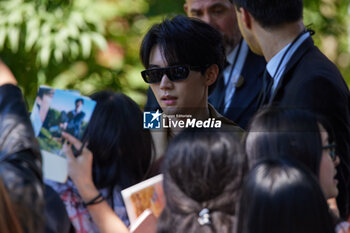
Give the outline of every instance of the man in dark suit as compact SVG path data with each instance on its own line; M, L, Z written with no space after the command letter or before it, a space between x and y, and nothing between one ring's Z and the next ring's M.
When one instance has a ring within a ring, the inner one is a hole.
M54 117L49 110L48 116L44 123L44 127L48 128L51 133L53 137L61 137L62 130L63 131L67 132L77 138L80 138L80 130L85 116L85 112L83 110L82 112L84 101L82 98L79 98L75 100L75 106L74 110L68 112L64 111L61 112L58 125L51 125L52 123L52 117Z
M264 56L267 62L266 70L264 74L264 86L260 101L260 105L274 105L286 108L295 108L308 110L316 113L327 119L335 131L335 139L337 146L337 153L340 157L341 163L337 168L338 172L337 177L339 181L339 194L337 199L338 207L342 217L347 218L349 213L349 191L350 175L349 171L350 157L350 97L349 90L342 76L334 64L325 57L313 43L310 31L306 30L302 18L303 5L301 0L288 0L280 1L262 0L258 1L252 0L235 0L237 19L242 35L246 40L253 52Z
M258 106L256 101L260 92L262 85L262 76L266 64L263 58L252 53L244 40L243 40L236 21L236 15L234 6L231 0L186 0L184 9L188 16L198 18L209 24L222 33L224 39L226 54L226 66L222 73L218 78L215 88L209 97L209 101L221 114L238 124L241 128L246 128L249 120L256 111ZM150 88L148 91L148 99L146 105L145 110L155 110L159 107Z
M85 112L82 111L84 100L80 98L79 98L75 100L75 108L74 110L67 112L69 113L63 112L61 113L61 117L63 120L64 127L65 131L69 133L77 138L79 138L80 130L83 120L85 116Z

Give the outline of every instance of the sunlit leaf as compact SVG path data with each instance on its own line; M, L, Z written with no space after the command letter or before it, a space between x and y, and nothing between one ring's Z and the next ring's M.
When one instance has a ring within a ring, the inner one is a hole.
M99 47L100 50L105 50L107 47L107 43L104 37L101 35L97 33L91 33L91 38L95 44Z
M29 19L27 23L26 24L27 31L30 32L33 30L39 30L40 28L40 19L39 19L35 17L30 19Z
M70 16L69 20L70 22L75 24L77 28L83 29L87 28L87 26L83 18L82 14L81 14L77 12L73 12Z
M18 10L16 11L11 12L7 19L10 24L18 24L22 22L22 14L21 14L22 12Z
M48 65L50 57L51 50L49 46L44 46L46 47L41 48L40 53L40 58L41 66L42 64L45 68Z
M75 59L79 56L79 48L78 44L74 41L72 41L69 43L70 53L71 51L71 56L74 60Z
M7 33L7 29L8 28L5 27L1 28L0 33L0 50L2 50L5 46L6 39Z
M14 28L10 28L8 32L8 37L11 49L14 53L17 53L19 45L19 41L20 29L18 28L12 27Z
M79 29L75 26L77 25L72 24L69 24L67 28L67 32L68 31L71 38L75 39L79 38L80 34Z
M29 29L27 32L27 36L25 42L25 48L26 52L29 52L32 48L36 41L39 37L39 28L33 28L33 29L29 31Z
M41 69L38 71L37 79L38 77L38 84L41 85L45 84L47 79L45 74L45 70Z
M50 35L51 29L51 25L48 23L46 22L42 25L41 30L41 34L42 36L46 36Z
M54 54L55 60L59 63L62 61L63 57L62 51L59 49L55 49Z
M82 55L84 58L88 58L90 56L91 52L91 39L88 34L82 34L80 37L81 48L82 50Z

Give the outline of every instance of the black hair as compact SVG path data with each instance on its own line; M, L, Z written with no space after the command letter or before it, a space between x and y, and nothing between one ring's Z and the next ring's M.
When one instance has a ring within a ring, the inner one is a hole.
M212 129L186 129L171 141L165 156L163 165L164 183L164 191L166 199L166 205L158 221L158 233L169 233L218 232L223 233L232 232L235 227L236 204L238 203L240 191L244 176L247 170L246 157L242 150L239 140L231 133ZM203 208L207 208L209 212L211 224L207 225L201 225L198 221L198 215Z
M268 28L272 28L282 26L283 24L295 22L303 17L303 4L302 0L234 0L234 4L236 5L237 9L242 8L246 9L262 27Z
M84 104L84 100L82 98L78 98L75 100L75 104L78 104L76 103L81 102L83 104Z
M268 159L257 164L253 170L249 174L243 187L238 218L238 233L308 233L312 232L323 233L334 233L334 227L325 198L315 177L308 171L291 161L274 159Z
M165 19L162 23L153 25L144 38L141 45L140 54L141 60L145 68L149 68L149 60L151 51L154 46L157 45L161 48L163 54L169 66L174 65L186 65L204 67L201 71L203 74L210 65L215 64L218 66L220 71L222 70L225 58L223 39L220 33L210 25L197 19L179 15L171 19ZM215 86L215 83L208 88L209 95Z
M38 91L37 98L38 96L41 100L42 99L44 95L52 95L54 94L54 90L48 87L40 87Z
M264 108L255 115L249 127L249 132L246 138L245 146L249 160L250 167L252 167L259 159L275 157L286 157L293 158L305 165L314 174L318 177L319 175L320 162L322 157L322 143L319 125L322 125L328 132L330 142L333 142L334 137L329 125L324 119L308 111L293 109L283 109L276 107L267 107L269 108Z
M0 228L1 232L14 233L21 233L25 230L22 228L27 228L26 231L31 232L37 230L37 227L33 227L33 229L29 229L39 221L30 221L35 219L33 215L31 218L25 215L24 216L22 210L27 206L22 206L18 203L14 204L10 198L10 193L6 189L4 184L2 178L0 178L0 211L1 215L0 222ZM24 223L24 227L20 226ZM22 220L22 222L19 221Z
M142 113L137 104L124 94L116 94L111 91L103 91L95 93L90 97L97 102L97 103L88 126L82 140L88 143L88 148L93 154L93 179L97 188L109 188L109 195L112 195L113 189L117 186L121 189L128 187L144 179L152 161L151 149L153 144L149 130L143 129L142 120Z

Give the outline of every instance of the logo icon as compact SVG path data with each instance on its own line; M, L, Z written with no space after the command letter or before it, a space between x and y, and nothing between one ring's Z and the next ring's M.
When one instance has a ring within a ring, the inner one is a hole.
M157 112L151 111L153 112L144 112L143 123L144 130L145 129L160 129L161 127L161 117L159 117L163 114L159 113L159 110L155 111Z

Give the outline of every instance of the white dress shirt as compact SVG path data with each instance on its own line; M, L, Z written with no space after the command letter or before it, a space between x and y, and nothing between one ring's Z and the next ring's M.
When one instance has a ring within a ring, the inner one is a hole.
M290 59L294 53L303 42L310 36L310 35L309 31L298 38L298 40L294 43L285 56L278 70L277 70L279 63L280 63L283 56L288 48L291 44L291 42L282 49L267 63L266 68L270 75L273 79L273 84L271 90L271 95L272 95L276 88L288 63Z
M225 105L224 112L226 112L233 98L236 88L236 83L238 82L240 74L241 74L248 52L249 49L247 44L244 39L243 41L242 39L241 47L236 61L236 64L232 67L237 53L239 48L239 44L235 47L233 51L227 56L227 62L231 65L229 65L224 69L223 74L225 86L225 96L224 103ZM231 73L232 73L231 79L230 77L229 77Z

